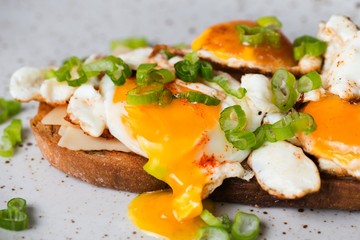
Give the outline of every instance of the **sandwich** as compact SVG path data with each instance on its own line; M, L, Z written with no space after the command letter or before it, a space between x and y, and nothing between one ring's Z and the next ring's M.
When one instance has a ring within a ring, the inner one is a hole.
M360 210L360 170L357 119L360 80L356 73L356 65L360 57L357 53L359 31L351 20L342 16L332 16L328 22L320 23L318 37L302 36L291 43L281 31L281 23L274 17L264 17L254 21L236 21L217 24L207 29L193 41L191 48L181 49L164 45L142 47L135 49L121 49L109 56L92 55L84 59L71 57L58 67L39 68L23 67L14 73L10 82L10 93L16 99L24 102L35 100L40 102L37 115L31 120L30 125L43 155L54 166L67 174L96 185L119 190L141 193L129 206L130 217L139 228L170 238L184 239L194 235L193 229L203 224L197 220L204 208L203 199L209 197L217 201L237 202L259 206L282 206Z

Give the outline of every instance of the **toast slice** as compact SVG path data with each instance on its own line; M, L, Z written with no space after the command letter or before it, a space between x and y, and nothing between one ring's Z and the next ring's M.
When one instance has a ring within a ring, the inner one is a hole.
M37 115L31 119L30 124L32 130L34 134L39 147L44 156L53 166L69 175L95 185L113 189L139 193L167 188L165 183L157 179L146 173L143 169L143 165L146 163L147 159L134 153L129 153L114 151L74 151L58 146L60 135L58 134L59 126L49 125L43 125L41 121L44 116L53 108L45 103L40 103L38 109Z
M158 190L168 188L166 184L151 176L143 170L143 165L146 163L147 159L136 154L113 151L74 151L58 146L58 142L60 138L58 132L59 126L46 126L41 123L42 118L53 108L45 103L40 103L37 115L31 121L31 127L37 141L38 145L44 156L53 166L69 175L98 186L115 189L139 193ZM213 200L238 203L257 206L270 207L322 208L353 210L360 210L360 181L356 179L322 174L321 177L321 188L319 192L311 194L299 199L291 200L279 199L270 195L260 187L255 178L252 179L248 182L241 179L233 178L225 180L223 184L213 192L210 196Z

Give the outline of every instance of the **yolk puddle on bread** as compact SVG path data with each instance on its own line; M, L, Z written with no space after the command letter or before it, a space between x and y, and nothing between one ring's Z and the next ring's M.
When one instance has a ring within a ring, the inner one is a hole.
M207 139L207 131L213 128L218 122L220 111L220 106L207 106L203 104L196 104L190 103L183 99L174 99L172 103L164 107L156 105L137 106L125 105L128 116L122 116L122 120L138 141L142 149L147 153L149 160L144 168L148 173L165 182L171 187L172 192L163 192L147 193L136 198L130 206L129 213L134 223L144 230L161 234L169 234L183 228L185 222L193 222L196 226L196 230L199 225L194 223L200 221L195 219L202 211L202 193L206 180L206 176L199 167L198 162L203 153L202 149ZM117 88L114 97L114 102L123 101L126 97L126 89L133 87L131 83L127 83L123 86ZM160 216L169 220L168 224L172 225L172 229L167 233L157 224ZM145 214L141 209L147 209ZM143 218L144 214L148 218Z
M254 63L275 68L282 67L290 67L295 65L295 61L293 57L293 52L291 43L285 36L281 34L281 43L279 48L273 47L266 44L257 47L242 45L240 39L239 34L236 29L236 25L241 24L251 26L256 26L257 24L251 21L231 21L233 22L221 23L213 26L204 31L192 44L192 50L208 50L216 56L221 59L227 60L231 58L242 59Z
M352 160L360 158L360 146L359 142L360 136L360 104L351 104L347 101L340 99L338 96L330 94L316 102L310 102L301 110L313 116L317 125L317 129L312 133L308 135L302 134L300 138L304 145L310 145L308 150L312 154L318 157L340 161L343 165L348 165Z

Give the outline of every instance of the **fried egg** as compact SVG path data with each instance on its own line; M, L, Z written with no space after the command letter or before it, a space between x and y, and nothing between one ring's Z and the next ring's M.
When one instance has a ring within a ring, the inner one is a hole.
M359 66L360 62L360 47L359 32L357 26L348 18L341 16L332 16L328 22L320 24L318 36L321 40L326 41L328 45L325 55L325 60L322 72L323 87L327 91L320 98L306 104L302 111L312 115L317 125L317 129L312 133L307 135L302 133L298 137L305 151L313 155L318 158L320 169L331 174L352 176L360 179L360 143L359 145L360 132L358 126L360 123L360 109L359 105L355 100L359 98L360 90Z
M336 95L328 94L328 95L315 102L310 102L301 110L312 115L317 125L317 129L310 134L300 134L299 138L305 150L316 157L330 160L340 167L346 169L349 175L360 178L360 146L359 142L360 134L359 126L360 122L360 105L356 104L352 104ZM331 171L328 167L327 172Z
M236 29L236 25L241 24L252 26L257 26L256 22L248 21L233 21L215 25L207 29L197 38L192 42L192 50L198 50L198 55L203 58L234 68L246 67L247 68L258 69L264 72L272 72L281 67L291 67L297 64L293 58L292 46L289 40L282 34L280 47L276 48L266 44L257 47L241 44L239 35Z

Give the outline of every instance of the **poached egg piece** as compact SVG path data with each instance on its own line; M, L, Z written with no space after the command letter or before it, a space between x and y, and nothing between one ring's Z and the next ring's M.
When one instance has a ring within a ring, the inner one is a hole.
M33 100L43 101L51 105L65 105L70 98L73 94L76 88L70 86L65 82L60 82L55 79L57 78L46 79L45 81L44 74L45 70L37 68L31 67L22 67L13 74L10 80L10 93L13 97L19 101L26 102Z
M335 16L330 17L329 22L321 23L319 27L318 38L324 41L328 44L325 56L324 66L322 71L322 75L324 88L330 92L348 100L360 98L360 32L357 27L349 18L342 16Z
M168 105L164 107L153 105L135 106L126 104L127 92L137 86L134 78L129 78L123 86L116 86L105 76L102 80L100 89L105 101L105 112L107 124L110 132L120 141L133 151L149 159L143 168L149 173L159 179L167 182L173 191L147 193L137 197L129 206L129 214L134 223L141 229L174 239L176 238L175 232L181 231L184 222L190 222L195 224L199 221L198 216L203 209L202 199L207 196L228 177L237 177L248 179L252 177L251 172L247 171L241 166L241 162L249 155L250 150L244 151L238 150L228 143L218 123L221 110L228 106L224 104L213 106L191 103L184 99L175 99ZM158 223L163 221L163 218L167 219L167 229L172 229L164 232ZM203 91L210 91L210 87L203 85L190 85ZM151 203L151 207L146 207L147 216L145 219L143 209ZM189 235L194 236L198 225L193 230ZM185 89L189 87L180 84L178 88ZM180 83L177 79L173 84Z
M67 115L71 122L80 126L83 131L93 137L99 137L103 132L106 126L105 121L105 117L104 104L103 99L101 95L92 85L88 84L84 84L77 88L73 95L70 99L67 110Z
M248 163L254 172L258 182L263 189L273 195L279 198L292 199L299 198L306 195L306 194L319 191L320 187L320 178L318 170L314 162L305 155L302 149L284 141L279 141L274 143L267 142L261 147L253 151L248 158Z

